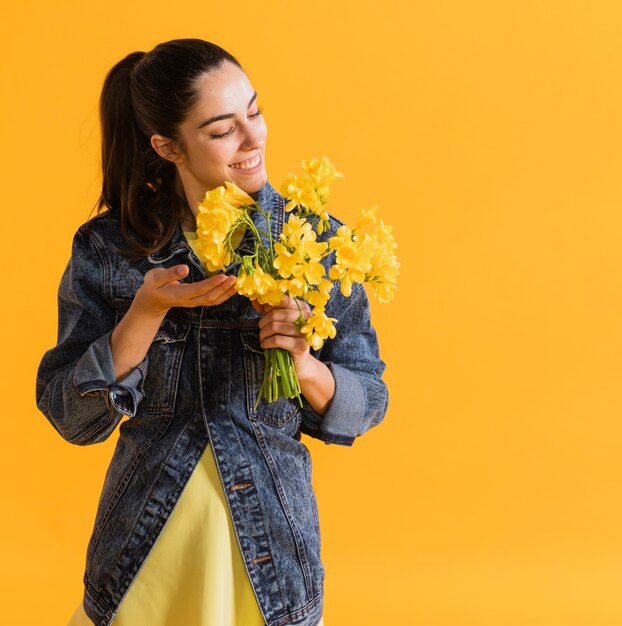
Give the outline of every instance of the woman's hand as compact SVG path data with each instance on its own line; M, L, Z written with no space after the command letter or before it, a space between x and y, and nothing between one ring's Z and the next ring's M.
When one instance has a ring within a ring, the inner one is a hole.
M189 273L188 265L182 264L167 268L154 268L145 273L143 284L135 295L134 302L141 312L156 317L164 316L171 307L179 307L214 306L220 304L236 293L234 285L236 281L236 276L228 276L221 274L193 283L182 283L178 282Z
M183 264L167 268L155 268L148 271L127 312L114 329L110 341L117 382L121 380L139 363L143 360L168 310L173 307L213 306L223 302L235 293L234 285L236 276L217 275L194 283L182 283L178 282L189 273L189 267Z
M301 300L297 300L300 310L294 299L286 295L279 306L261 305L256 301L252 301L253 308L264 316L259 321L261 347L265 349L277 347L283 348L291 353L297 377L303 394L309 403L320 415L324 415L334 394L335 388L334 378L328 367L321 361L310 354L310 347L302 333L296 329L295 322L301 313L306 319L312 314L309 305Z
M295 359L301 359L309 354L309 347L303 334L297 330L295 323L302 312L303 317L307 318L312 314L309 305L301 300L295 300L289 296L285 296L281 303L277 306L261 304L256 300L251 301L255 310L263 315L259 322L261 347L265 349L279 347L289 351Z

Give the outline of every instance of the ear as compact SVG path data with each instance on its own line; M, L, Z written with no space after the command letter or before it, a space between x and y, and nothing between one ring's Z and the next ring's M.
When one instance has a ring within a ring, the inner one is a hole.
M173 141L161 135L155 134L151 136L150 143L154 150L163 158L170 161L179 163L183 162L183 156Z

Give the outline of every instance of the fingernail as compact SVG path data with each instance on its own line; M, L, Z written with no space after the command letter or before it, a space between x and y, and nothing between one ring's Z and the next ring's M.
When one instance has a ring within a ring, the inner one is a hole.
M181 275L182 274L186 272L187 266L184 265L177 268L177 273Z

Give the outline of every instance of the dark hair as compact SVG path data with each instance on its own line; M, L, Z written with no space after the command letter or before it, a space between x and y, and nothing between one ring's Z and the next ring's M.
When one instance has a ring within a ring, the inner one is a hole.
M229 53L215 44L199 39L177 39L159 44L149 52L132 52L112 67L105 78L100 98L99 107L102 136L102 191L96 205L99 213L106 207L119 218L123 237L130 247L126 254L133 261L162 249L173 235L178 222L188 210L187 200L176 188L176 165L161 157L150 144L151 135L160 134L174 141L183 148L178 128L199 98L198 78L205 73L218 68L227 61L241 67L240 63Z

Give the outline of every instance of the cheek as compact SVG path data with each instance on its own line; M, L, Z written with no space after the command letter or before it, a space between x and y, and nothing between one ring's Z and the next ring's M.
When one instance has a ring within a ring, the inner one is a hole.
M264 140L266 138L268 133L267 128L265 121L264 122L262 117L263 124L262 122L262 126L260 130L260 133Z
M216 169L226 168L230 160L231 155L233 152L232 148L227 141L205 138L198 147L197 153L204 167Z

